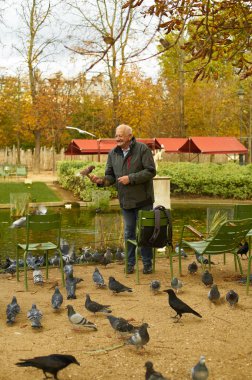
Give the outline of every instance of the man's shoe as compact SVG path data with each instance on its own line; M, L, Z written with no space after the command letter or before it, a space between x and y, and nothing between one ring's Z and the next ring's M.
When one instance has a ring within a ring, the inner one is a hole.
M151 274L153 272L152 267L151 265L144 265L143 272L143 274Z
M134 266L128 265L128 267L126 273L129 274L133 274L134 272Z

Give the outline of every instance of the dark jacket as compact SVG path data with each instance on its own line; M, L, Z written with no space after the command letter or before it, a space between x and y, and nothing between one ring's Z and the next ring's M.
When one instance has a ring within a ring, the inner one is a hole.
M147 145L136 141L134 137L133 137L130 144L130 150L124 158L122 149L117 146L109 152L105 173L106 182L111 185L115 183L118 191L120 206L125 209L139 208L144 206L154 204L153 178L156 174L155 164L153 158L151 150L149 149ZM129 176L130 183L127 185L119 184L117 178L122 176Z

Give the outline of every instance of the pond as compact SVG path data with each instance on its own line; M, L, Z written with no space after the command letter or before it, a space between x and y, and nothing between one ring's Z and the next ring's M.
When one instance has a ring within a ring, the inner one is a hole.
M85 208L75 208L67 209L63 207L59 209L62 214L62 238L67 240L68 244L74 245L77 254L80 247L91 246L92 248L103 249L109 247L114 250L123 244L123 222L119 208L113 208L108 212L102 213L96 213ZM215 205L208 206L204 205L191 205L187 203L185 204L172 204L173 235L173 243L175 244L179 239L183 224L189 224L202 232L209 230L209 221L220 207ZM17 236L23 238L24 229L14 229L10 228L12 222L9 209L0 210L0 258L11 257L15 257L15 251ZM224 206L220 208L229 213L229 217L232 218L232 206ZM49 208L47 212L55 212L56 208Z

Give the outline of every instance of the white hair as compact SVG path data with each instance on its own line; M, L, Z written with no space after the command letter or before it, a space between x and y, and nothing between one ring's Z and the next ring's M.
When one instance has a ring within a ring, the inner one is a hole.
M119 125L116 129L116 130L120 128L121 129L129 135L132 135L132 128L128 125L124 124Z

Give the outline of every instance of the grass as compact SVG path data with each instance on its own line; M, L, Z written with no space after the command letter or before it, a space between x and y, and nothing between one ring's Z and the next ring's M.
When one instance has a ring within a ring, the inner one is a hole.
M6 204L10 203L10 193L30 193L31 202L56 202L61 200L53 190L48 187L45 183L39 182L34 182L28 185L24 183L16 183L0 183L0 204Z

